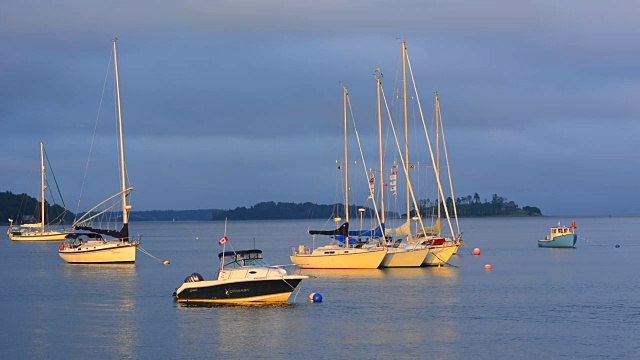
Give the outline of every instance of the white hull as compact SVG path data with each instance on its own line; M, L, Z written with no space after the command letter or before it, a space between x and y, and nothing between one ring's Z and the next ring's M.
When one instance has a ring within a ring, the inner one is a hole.
M305 251L301 252L299 251L290 256L291 261L295 264L304 269L374 269L379 267L386 253L386 248L365 249L361 248L348 248L331 245L316 248L311 254Z
M458 247L452 244L450 245L447 244L443 246L430 247L429 252L425 259L423 263L424 266L439 266L443 265L447 263Z
M381 267L417 267L421 266L427 256L429 249L425 248L421 249L392 248L391 248L389 248L380 266Z
M69 263L130 263L135 262L136 256L136 249L137 243L119 242L114 241L100 242L94 242L92 241L75 248L66 248L59 250L59 254L62 259Z
M63 233L55 231L47 231L43 232L37 231L39 232L23 232L19 235L10 234L9 237L12 241L61 241L65 240L67 233Z

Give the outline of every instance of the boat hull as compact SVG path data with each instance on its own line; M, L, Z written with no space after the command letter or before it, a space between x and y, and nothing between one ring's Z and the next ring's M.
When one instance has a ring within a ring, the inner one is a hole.
M90 242L75 248L66 248L59 250L59 254L62 259L69 263L84 263L88 264L109 263L134 263L136 258L136 248L137 244L124 242L107 242L96 244Z
M386 255L385 255L380 267L420 267L428 254L430 250L426 248L420 249L406 249L392 248L388 250Z
M297 252L290 256L291 262L304 269L374 269L379 267L385 256L387 248L371 249L332 247L327 246L316 249L311 253L303 253Z
M286 277L275 279L260 279L262 280L251 279L231 281L225 281L215 280L184 283L181 287L177 289L174 296L179 303L192 303L196 304L219 303L280 302L286 302L293 291L306 276L284 276Z
M441 266L447 263L458 247L453 244L449 245L430 247L429 252L423 262L423 266Z
M567 234L554 237L552 240L538 240L538 247L549 248L574 248L577 241L577 234Z
M8 237L13 241L61 241L65 240L67 233L62 233L54 231L44 232L31 232L11 233Z

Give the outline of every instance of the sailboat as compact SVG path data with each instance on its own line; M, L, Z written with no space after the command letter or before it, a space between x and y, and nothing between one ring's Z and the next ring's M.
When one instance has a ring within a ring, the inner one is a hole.
M378 246L374 244L356 244L352 246L350 242L349 225L349 187L348 134L347 111L348 94L347 87L343 85L344 115L344 161L345 183L345 221L338 229L325 231L319 230L310 230L309 233L314 236L314 245L316 235L326 235L334 238L328 245L315 248L302 245L293 248L290 258L293 263L304 269L374 269L379 267L387 251L386 247Z
M454 200L451 206L454 213L454 217L458 232L455 236L449 210L449 205L445 200L441 178L440 139L442 135L442 147L444 148L448 174L449 184L451 191L451 198L455 199L450 169L449 165L443 126L441 116L439 98L437 91L435 94L435 116L436 136L434 167L437 186L437 191L436 214L435 225L426 231L416 231L416 240L422 244L430 247L431 251L425 260L424 265L429 266L439 266L447 263L450 257L455 254L462 241L462 236L460 230L457 214L457 209ZM441 219L442 221L441 209L444 209L448 225L452 235L451 237L444 237L442 233Z
M429 250L425 248L408 247L407 241L403 243L401 239L397 239L393 244L387 244L387 252L380 266L383 267L419 267L426 257ZM384 177L383 173L384 165L384 158L382 142L382 120L381 97L381 81L382 73L380 67L376 71L377 95L378 131L379 161L379 166L381 170L380 183L380 201L381 209L380 213L382 228L384 228L386 217L384 186ZM383 237L386 244L386 238L383 231ZM370 197L374 198L373 190Z
M120 179L121 191L98 204L75 221L73 226L76 232L66 236L67 240L59 245L59 256L68 263L134 263L136 258L136 248L139 244L139 239L130 240L128 222L131 207L128 203L128 196L134 188L126 187L126 171L122 117L116 43L118 39L113 39L113 52L118 120ZM102 216L112 211L119 204L121 204L122 226L120 230L94 226L95 221L104 224Z
M45 191L47 187L45 179L44 146L40 141L41 178L41 187L40 218L40 222L14 225L12 219L10 219L10 226L7 232L8 237L13 241L57 241L64 240L67 233L63 231L59 231L53 227L45 225L46 220L45 211L47 204L45 200Z
M409 175L409 169L413 167L409 161L408 137L407 70L407 65L410 67L406 46L406 42L401 41L402 53L403 102L404 111L405 147L404 156L402 159L402 167L405 173L406 185L406 213L407 219L405 223L396 228L387 230L388 235L397 236L406 236L408 247L415 249L422 249L426 248L430 250L422 263L423 266L441 265L446 263L453 254L456 249L452 242L447 239L443 238L440 226L440 215L435 224L430 227L424 227L423 220L420 211L415 211L416 215L414 219L411 216L411 200L415 209L419 209L411 183ZM422 120L431 159L437 180L439 199L444 199L444 196L440 179L439 171L423 117L422 110L415 81L413 81L413 88ZM415 235L411 232L411 221L417 221L418 228ZM453 230L446 206L445 209L447 219L453 235ZM398 143L398 150L401 156L400 149Z

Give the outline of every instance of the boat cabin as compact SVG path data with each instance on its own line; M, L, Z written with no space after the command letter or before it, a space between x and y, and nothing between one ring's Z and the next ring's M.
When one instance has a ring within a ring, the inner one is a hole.
M574 229L571 227L553 227L555 228L551 228L550 240L556 237L565 235L572 234L574 233Z
M262 251L257 249L251 249L253 250L228 251L219 253L219 257L220 261L224 268L256 267L265 266L267 267L270 266L268 262L263 259Z
M78 247L91 241L97 241L104 242L104 240L100 234L92 233L70 233L65 237L69 247L74 248Z

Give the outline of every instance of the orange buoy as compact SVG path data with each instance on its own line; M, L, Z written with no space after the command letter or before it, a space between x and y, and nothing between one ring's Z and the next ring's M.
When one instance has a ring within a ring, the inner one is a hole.
M478 256L481 254L480 250L479 248L475 248L473 251L473 255Z
M492 265L490 264L486 264L485 267L486 270L490 270L492 269Z

